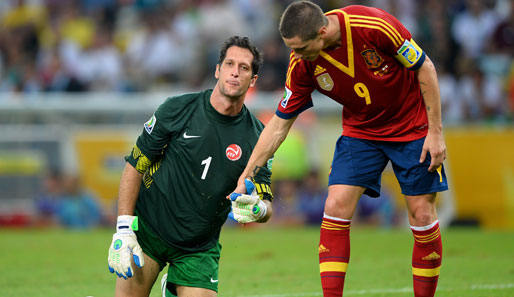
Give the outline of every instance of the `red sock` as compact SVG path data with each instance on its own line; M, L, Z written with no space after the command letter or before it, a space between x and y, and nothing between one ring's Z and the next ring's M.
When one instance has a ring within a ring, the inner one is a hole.
M415 297L433 297L436 291L442 258L442 244L440 231L438 221L436 221L430 225L423 227L411 227L414 237L414 244L412 260L413 284L414 293Z
M331 218L324 217L322 222L320 234L319 254L320 272L322 288L324 297L341 297L343 292L344 282L345 276L350 255L350 241L349 232L351 221L331 217Z

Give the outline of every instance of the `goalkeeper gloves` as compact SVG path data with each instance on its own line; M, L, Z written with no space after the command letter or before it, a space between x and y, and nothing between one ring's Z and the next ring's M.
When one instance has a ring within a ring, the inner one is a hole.
M136 234L133 232L138 230L138 216L122 215L118 216L117 225L117 231L113 236L112 242L109 249L108 261L109 271L118 275L118 277L122 277L125 279L132 277L134 271L131 265L131 255L133 258L135 263L138 267L142 267L144 264L144 259L142 250L139 244L138 245Z
M242 223L247 223L259 221L261 219L266 215L267 211L267 207L265 203L259 197L256 192L255 186L249 179L245 179L245 185L247 190L247 194L233 193L229 196L232 202L232 208L229 214L229 218L237 222Z

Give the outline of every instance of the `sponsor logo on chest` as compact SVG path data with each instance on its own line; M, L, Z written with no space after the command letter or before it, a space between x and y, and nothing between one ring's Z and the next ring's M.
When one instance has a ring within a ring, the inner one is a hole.
M327 69L319 65L317 65L314 72L314 76L317 76L325 72L326 70Z
M228 159L232 161L236 161L240 159L242 155L242 149L236 144L230 144L226 149L226 155Z

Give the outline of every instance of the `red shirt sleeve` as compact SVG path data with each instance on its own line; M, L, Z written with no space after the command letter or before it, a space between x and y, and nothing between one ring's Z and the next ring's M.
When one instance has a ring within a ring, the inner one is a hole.
M284 119L289 119L296 116L305 110L313 106L311 94L314 89L312 79L308 73L309 66L307 62L303 60L295 58L293 52L291 52L289 65L286 77L286 81L284 95L277 108L276 115Z

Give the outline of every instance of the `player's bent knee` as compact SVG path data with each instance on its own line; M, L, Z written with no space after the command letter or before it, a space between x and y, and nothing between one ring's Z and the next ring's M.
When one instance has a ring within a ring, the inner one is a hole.
M350 219L352 218L355 207L351 207L350 205L346 204L341 200L343 199L338 199L334 197L333 197L328 196L326 201L324 210L327 215L338 218L343 219Z
M423 211L421 212L415 213L413 217L414 221L414 224L417 226L426 226L432 224L437 218L432 213Z
M437 214L435 208L430 205L418 205L415 207L410 207L409 212L409 213L411 217L411 223L412 223L417 226L425 226L430 224L434 222L437 218Z
M430 194L423 195L417 196L406 196L407 207L412 225L413 224L416 226L425 226L430 224L437 220L437 213L435 203L436 192Z
M132 261L132 264L135 269L133 277L127 279L119 278L116 280L115 293L115 297L132 297L149 296L150 292L155 281L160 271L158 264L152 259L145 254L144 253L145 261L145 265L141 268L135 267Z
M115 297L130 297L145 296L145 293L142 286L134 279L130 278L126 280L124 279L118 278L116 282L115 295Z
M338 205L337 199L330 196L328 196L325 203L325 212L329 211L329 212L334 209L338 208L337 203Z

